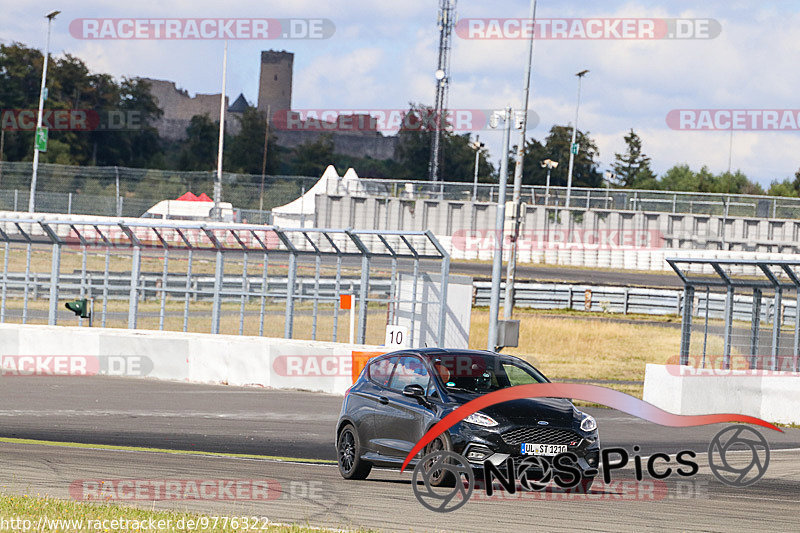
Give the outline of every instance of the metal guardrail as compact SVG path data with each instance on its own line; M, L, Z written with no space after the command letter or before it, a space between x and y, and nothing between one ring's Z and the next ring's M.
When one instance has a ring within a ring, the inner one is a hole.
M718 215L793 219L800 218L800 198L757 195L729 194L631 189L592 188L572 187L569 207L573 209L600 209ZM344 180L329 183L328 194L340 194L347 193L361 196L396 197L412 200L419 199L490 202L496 202L498 197L498 185L463 182L439 182L377 179L361 179L357 182ZM523 185L521 191L521 202L554 207L566 207L566 187Z
M546 310L566 309L602 313L655 315L653 316L680 315L683 308L683 290L657 289L589 285L527 283L517 283L516 307ZM101 297L105 294L109 300L127 300L130 292L130 276L110 273L107 284L103 272L88 272L84 277L79 273L59 275L59 291L62 298ZM26 286L24 272L8 272L7 277L7 297L22 296L27 285L31 299L37 299L48 293L50 281L50 273L31 273ZM321 277L318 281L311 277L298 277L295 282L294 298L298 301L313 300L315 295L332 300L336 295L336 278ZM278 299L286 299L288 278L274 277L267 278L265 291L263 277L250 275L245 282L245 290ZM694 316L705 316L706 306L712 319L724 319L726 294L697 292L693 309ZM190 283L191 300L212 300L215 280L214 275L192 274ZM140 277L139 291L140 301L159 298L165 285L162 275L143 273ZM221 301L238 301L243 281L241 276L224 276L221 281L220 294ZM750 322L752 318L752 296L736 295L733 306L733 320ZM473 285L473 306L488 306L491 282L475 281ZM169 274L166 280L167 292L184 294L188 277L178 274ZM372 279L369 284L369 293L388 298L391 288L391 279ZM771 322L774 312L774 298L762 298L760 317L761 322ZM783 303L781 317L785 325L794 324L795 306L792 301ZM360 290L360 277L341 277L338 284L351 292Z
M79 273L59 274L59 298L101 298L105 296L108 300L127 300L130 295L130 274L109 274L108 278L101 272L87 272L85 276ZM165 286L168 293L184 294L188 282L192 301L213 299L215 279L213 275L193 274L189 277L179 274L169 274L165 280L162 275L142 273L139 278L138 294L141 301L159 298ZM259 276L223 276L220 286L220 301L239 301L243 285L245 292L252 292L283 301L287 296L288 278L271 277L266 280ZM6 279L7 297L23 297L26 286L31 299L36 300L48 294L51 277L51 273L30 273L26 283L25 272L8 272ZM328 278L298 277L295 281L294 297L296 301L313 300L315 295L333 301L336 297L336 278ZM389 298L392 281L387 279L372 279L369 284L370 294ZM360 277L343 277L338 280L339 286L351 292L360 290Z
M60 272L63 247L80 249L82 267L77 284L80 298L85 298L88 290L87 254L89 249L105 251L105 269L102 276L102 310L104 326L111 279L109 268L111 253L123 253L131 266L127 276L128 328L136 330L139 300L148 292L146 277L142 272L142 249L155 250L163 269L158 286L152 289L160 300L159 329L164 329L165 307L167 298L183 299L183 331L187 330L190 300L198 294L193 285L196 280L192 272L194 253L201 252L214 257L213 286L205 293L211 296L211 333L220 333L221 304L223 297L240 299L239 333L243 334L246 303L252 299L260 302L259 335L263 335L267 299L282 298L285 303L284 320L284 337L293 338L294 304L305 297L300 290L309 285L298 282L299 263L313 261L313 295L304 298L313 302L311 337L316 340L320 303L336 304L342 294L354 294L342 274L343 258L354 258L360 263L358 287L353 299L358 301L357 343L365 344L368 305L379 303L387 305L387 323L396 324L399 309L409 308L411 326L427 319L418 312L428 303L429 294L418 290L418 282L428 274L421 268L423 259L438 260L438 314L431 329L443 344L445 337L450 257L430 231L396 231L283 228L254 224L197 223L140 219L89 219L82 217L38 216L0 217L0 241L3 245L3 261L0 302L0 323L6 318L7 301L11 291L22 290L22 323L28 318L28 304L33 292L42 286L32 266L32 247L49 252L50 273L46 284L48 291L48 324L57 324L60 292L75 290L75 278ZM373 258L382 258L381 271L390 270L390 286L385 298L371 290ZM274 267L275 253L287 264L286 290L271 292L269 284L269 266ZM182 284L172 284L169 265L171 252L187 256L186 269ZM232 256L243 265L238 280L226 287L225 260ZM25 269L21 282L8 270L11 253L18 257L25 256ZM333 293L323 292L323 259L327 270L335 270ZM400 265L413 272L407 285L400 288ZM333 341L337 340L339 305L333 305ZM254 269L266 282L250 283ZM253 256L260 261L248 271L248 258ZM414 327L408 334L412 343Z
M589 285L546 283L515 283L515 307L545 310L556 310L565 309L600 313L639 314L659 316L670 315L681 315L684 308L684 291L677 289L658 289ZM726 294L698 292L692 306L693 316L705 317L707 307L710 319L725 319ZM752 297L747 295L737 295L733 304L733 320L750 322L752 318ZM490 282L476 281L474 285L473 304L479 306L489 306ZM760 309L760 322L772 322L774 314L774 298L762 298ZM795 301L782 302L781 317L785 325L793 324L796 313Z

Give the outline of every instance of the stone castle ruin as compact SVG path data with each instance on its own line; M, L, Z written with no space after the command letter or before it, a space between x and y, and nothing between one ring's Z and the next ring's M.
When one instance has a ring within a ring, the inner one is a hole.
M371 157L377 159L393 158L397 139L392 136L385 136L378 131L374 120L357 115L339 118L335 122L315 123L307 124L292 114L292 88L294 55L291 51L261 51L258 98L256 109L266 115L268 108L272 113L271 132L277 139L277 144L289 148L317 140L321 135L328 133L332 136L335 152L355 157ZM151 94L165 114L154 124L162 138L173 140L186 138L186 129L194 115L206 115L213 121L219 120L220 94L197 94L191 97L185 89L179 89L174 81L142 78L151 85ZM236 135L241 129L240 117L251 105L241 93L231 105L226 95L226 132ZM359 123L359 128L340 128L340 123ZM288 122L296 127L291 128L281 127Z

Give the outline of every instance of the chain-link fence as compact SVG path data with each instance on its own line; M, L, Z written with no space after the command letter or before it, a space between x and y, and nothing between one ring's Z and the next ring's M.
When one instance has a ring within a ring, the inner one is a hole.
M216 171L175 171L118 167L83 167L40 163L37 177L36 211L41 212L139 217L149 208L161 200L174 199L188 191L212 195ZM283 205L299 197L318 181L319 177L264 175L262 196L262 176L224 172L222 182L222 199L246 214L241 218L258 223L269 223L268 212L272 207ZM0 210L27 211L32 169L31 162L0 162Z
M187 191L212 193L215 171L176 171L119 167L82 167L40 163L36 201L37 211L118 216L139 216L158 201L175 198ZM704 214L769 218L800 219L800 198L747 195L599 188L575 188L571 190L570 207L577 209L603 209ZM362 196L393 197L408 199L442 199L468 201L497 202L498 184L462 182L437 182L379 179L360 179L356 184L345 178L328 187L327 194L354 194ZM298 198L318 181L320 177L300 176L265 176L262 195L262 175L240 174L225 172L222 177L222 199L241 211L250 211L248 220L269 223L268 214L260 213ZM27 206L32 167L30 162L0 162L0 210L24 210ZM566 202L566 187L522 186L522 202L539 205L564 206Z

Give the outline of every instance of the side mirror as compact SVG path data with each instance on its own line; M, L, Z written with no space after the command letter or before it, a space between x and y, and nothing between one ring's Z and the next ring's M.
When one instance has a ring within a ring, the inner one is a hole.
M418 384L411 384L406 386L403 390L403 395L407 397L420 398L425 398L425 391L423 387Z

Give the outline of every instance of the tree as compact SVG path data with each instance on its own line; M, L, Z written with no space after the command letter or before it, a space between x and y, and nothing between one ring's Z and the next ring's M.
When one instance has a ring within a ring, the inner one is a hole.
M436 127L436 120L431 119L434 115L434 109L420 104L410 103L402 125L397 135L398 141L395 156L401 174L396 177L414 180L426 180L428 176L428 166L430 161L432 136ZM470 144L470 134L455 134L447 129L448 124L444 121L440 147L442 159L440 167L440 176L443 181L454 181L469 182L474 179L475 151ZM488 152L482 149L479 156L479 181L489 181L494 173L494 168L488 160Z
M124 78L120 83L108 74L92 73L82 60L66 53L63 57L51 56L48 68L46 110L72 110L77 113L84 113L88 129L50 129L49 135L51 142L61 142L59 149L41 154L41 162L79 165L105 165L148 166L157 163L163 152L158 135L152 124L162 113L153 100L147 83L142 80ZM39 87L43 58L39 51L14 42L11 46L0 45L0 109L36 110L38 105ZM33 155L33 129L6 135L5 158L12 161L31 160ZM69 185L75 188L82 186L78 180ZM45 190L49 185L42 181L41 185Z
M773 180L766 194L777 196L800 197L800 169L795 174L794 180L787 178L781 181Z
M150 84L145 80L138 78L123 78L119 91L120 100L118 108L127 123L127 129L108 136L108 142L116 142L122 146L124 150L113 164L119 164L136 167L148 167L163 156L163 145L154 124L163 114L163 110L159 108L150 92ZM112 164L110 160L104 164Z
M433 112L432 108L419 104L410 103L402 125L397 135L397 144L395 152L395 157L403 171L400 177L413 180L426 180L428 176L428 169L431 146L431 132L422 117L430 116Z
M293 156L291 164L293 174L304 176L321 176L327 166L333 162L334 150L334 144L331 134L323 134L318 137L316 141L302 144L296 147L293 152Z
M212 122L207 115L194 115L186 129L187 138L183 144L178 164L179 170L210 170L214 168L218 149L218 133L219 127L217 122Z
M541 167L541 161L548 159L558 162L559 166L551 171L551 186L566 186L568 179L568 165L570 154L572 128L568 126L562 126L554 125L543 143L533 139L527 141L523 157L523 184L544 185L546 181L547 170ZM574 159L573 178L573 186L584 187L599 187L602 183L602 179L598 169L598 162L594 159L600 155L595 141L589 137L589 133L578 130L576 141L580 148ZM515 163L512 159L509 163L509 169L513 169Z
M547 159L553 159L548 152L547 147L537 140L532 138L527 140L523 154L523 171L522 182L526 185L546 185L547 169L541 167L541 162ZM509 160L509 169L515 169L516 160ZM516 152L516 145L512 151Z
M251 107L244 111L241 118L241 129L237 135L231 137L225 151L225 168L233 172L261 175L262 170L264 147L264 140L266 129L266 115ZM276 139L275 135L271 135L267 151L267 157L266 174L274 174L278 172L279 161L278 159L279 153L276 147Z
M465 182L474 182L475 158L475 149L471 144L470 133L458 135L446 132L442 137L443 145L443 161L439 171L442 181ZM479 180L484 182L493 181L494 167L488 160L488 151L481 147L478 158L478 170Z
M650 167L650 158L643 153L642 148L642 140L632 128L624 138L626 145L626 152L623 154L615 153L615 162L612 166L615 184L622 187L638 187L643 183L650 183L655 177Z

